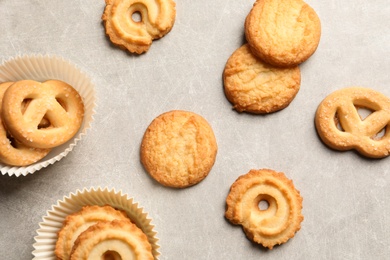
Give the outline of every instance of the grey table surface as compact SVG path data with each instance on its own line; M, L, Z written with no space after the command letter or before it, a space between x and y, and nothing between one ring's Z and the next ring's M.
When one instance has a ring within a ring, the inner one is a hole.
M390 159L368 160L353 152L337 152L326 147L318 138L313 121L316 108L323 98L335 90L349 86L368 86L390 97L390 6L387 0L306 1L317 11L322 23L321 42L315 54L300 67L302 76L301 89L291 104L283 111L263 116L236 113L223 94L222 73L227 59L244 41L244 20L255 0L201 0L193 1L177 0L177 13L175 25L167 36L154 42L148 53L139 56L130 54L112 45L105 35L101 19L105 4L103 0L52 0L0 0L0 57L2 61L24 54L52 54L61 56L77 65L92 78L96 86L97 104L95 119L89 132L66 158L38 172L22 177L0 176L0 259L31 259L36 230L47 210L64 196L79 189L94 187L108 187L123 191L131 196L143 206L153 220L160 242L161 259L390 259ZM219 150L215 164L207 178L197 185L190 188L179 190L163 187L150 178L140 163L139 150L142 137L147 126L159 114L174 109L189 110L201 115L209 121L216 135ZM289 242L271 250L265 250L247 240L241 228L230 224L224 219L225 202L230 186L238 176L258 168L269 168L283 172L292 179L304 198L302 229Z

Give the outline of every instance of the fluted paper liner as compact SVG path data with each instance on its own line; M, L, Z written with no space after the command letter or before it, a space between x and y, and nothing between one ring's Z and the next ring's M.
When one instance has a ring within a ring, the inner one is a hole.
M31 174L60 160L68 154L76 145L86 133L90 126L93 120L93 116L95 112L95 92L94 85L91 79L75 65L63 58L51 55L24 55L4 61L0 66L0 82L27 80L27 79L41 82L52 79L64 81L76 89L79 93L83 100L85 112L83 122L77 134L70 140L66 143L51 150L51 152L39 161L31 165L23 167L17 167L5 165L0 163L0 171L3 175L16 176Z
M154 231L154 225L151 224L151 220L148 216L138 204L134 202L133 198L129 198L127 194L124 194L120 191L115 191L115 189L102 188L98 187L97 189L93 188L75 191L77 193L72 193L57 202L57 205L52 206L52 207L43 218L43 222L39 223L40 228L37 231L37 236L34 237L35 241L33 245L34 249L32 253L35 260L40 260L57 259L54 252L57 239L57 235L60 230L67 215L80 211L84 205L96 205L100 206L109 205L115 208L120 209L125 211L130 219L147 235L149 241L152 246L152 254L156 260L160 254L158 250L160 246L158 244L157 232Z

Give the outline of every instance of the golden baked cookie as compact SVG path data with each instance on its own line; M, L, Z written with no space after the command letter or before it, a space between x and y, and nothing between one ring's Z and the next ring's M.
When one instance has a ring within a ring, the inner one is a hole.
M253 55L248 45L246 44L235 51L228 60L223 73L224 87L225 94L227 98L233 105L234 109L240 112L246 112L260 114L274 112L282 109L288 106L294 98L298 92L300 87L300 70L298 66L287 68L279 68L265 63Z
M270 249L285 242L294 236L297 231L301 229L301 223L304 218L301 213L302 207L302 198L298 190L296 190L292 182L282 173L267 169L252 170L248 173L239 177L232 185L226 200L227 206L225 217L233 224L242 226L245 233L249 239ZM267 202L268 208L260 208L260 202Z
M321 25L320 20L315 11L308 4L301 0L257 0L246 19L245 26L245 34L248 42L254 54L266 62L275 66L289 67L298 65L308 59L316 50L320 40L321 32Z
M153 260L152 248L145 234L134 224L127 220L115 220L110 222L100 222L90 227L78 237L73 248L70 259L73 260L98 259L122 259L149 260Z
M81 126L84 115L84 107L82 99L76 90L71 86L64 82L57 80L49 80L42 83L31 80L21 80L11 85L4 94L1 115L7 129L15 139L27 146L37 148L52 148L65 143L75 135ZM50 123L50 127L40 128L39 125L45 117ZM27 106L24 105L28 102Z
M65 260L70 259L70 255L75 242L79 235L86 230L91 226L103 221L104 222L109 222L115 220L129 220L128 217L124 211L114 209L113 207L107 205L105 206L98 206L94 205L92 206L84 206L80 211L67 216L61 229L58 234L58 238L55 249L55 254L58 259Z
M319 135L323 142L328 146L336 150L355 150L366 157L375 158L382 158L390 155L390 99L381 93L368 88L358 87L348 87L334 92L327 96L320 104L316 112L315 121L316 128ZM373 112L365 118L363 120L358 112L359 108L363 108Z
M140 54L149 50L153 40L161 38L171 30L174 24L176 15L175 2L172 0L106 0L106 6L102 17L105 27L106 33L109 37L112 43L133 53ZM134 14L139 14L141 18L139 21L134 18Z
M28 147L20 143L9 135L0 117L0 161L5 164L15 166L26 166L34 163L38 161L47 155L50 151L50 149L44 149L34 148ZM1 110L3 97L4 93L14 82L6 82L0 84L0 112Z
M212 128L204 118L197 114L186 111L174 110L163 114L154 119L147 129L144 135L141 146L141 161L148 173L158 182L166 186L177 188L182 188L194 185L203 180L208 174L214 164L217 152L217 143Z

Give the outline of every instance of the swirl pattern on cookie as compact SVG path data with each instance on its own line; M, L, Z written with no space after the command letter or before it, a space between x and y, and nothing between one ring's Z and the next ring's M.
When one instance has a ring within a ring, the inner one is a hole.
M16 140L11 137L4 126L0 116L0 161L8 165L17 166L26 166L34 163L38 161L47 155L50 151L50 149L43 149L28 147L22 144ZM6 82L0 84L0 112L1 110L3 97L4 93L14 82Z
M71 86L64 82L57 80L49 80L42 83L31 80L21 80L11 85L4 94L2 108L2 118L12 136L25 145L36 148L52 148L60 145L71 139L77 132L80 128L84 117L84 105L82 99L76 90ZM45 117L50 123L50 127L40 128L39 125ZM24 105L28 102L27 106Z
M105 206L84 206L80 211L67 216L63 226L58 234L58 238L55 249L55 253L58 259L65 260L70 259L69 257L75 242L79 235L86 230L91 226L96 224L102 221L125 220L129 220L128 217L124 211L114 209L113 207L107 205Z
M266 62L275 66L288 67L297 65L305 61L314 53L318 46L320 40L321 30L321 24L319 18L314 10L308 4L301 0L257 0L246 19L245 26L245 34L249 44L254 54Z
M381 93L371 89L362 87L349 87L332 92L320 104L316 112L315 123L317 131L322 141L328 146L336 150L355 150L366 157L375 158L382 158L390 155L390 99ZM363 108L373 112L363 119L358 112L359 108Z
M109 37L112 43L131 52L140 54L147 51L150 47L153 40L161 38L171 30L174 24L176 14L175 3L173 0L106 0L106 6L101 19L104 21L106 33ZM134 14L139 14L141 17L140 22L134 19Z
M299 90L300 86L300 70L298 66L287 68L280 68L267 64L252 54L252 53L247 43L239 48L231 55L226 64L223 75L224 83L224 89L226 97L233 105L234 109L240 112L246 112L258 114L271 113L282 109L288 106L295 97Z
M152 248L145 234L134 224L127 220L115 220L110 222L100 222L90 227L78 237L73 248L70 259L73 260L81 260L88 259L92 260L97 259L116 259L153 260Z
M296 232L300 229L303 218L301 213L302 205L302 198L298 190L296 190L291 180L287 179L285 175L282 173L267 169L252 170L248 173L239 177L232 185L226 200L227 206L225 216L231 223L242 226L247 237L253 241L271 249L276 245L282 244L294 236ZM262 209L259 205L260 202L265 202L269 205L266 209Z

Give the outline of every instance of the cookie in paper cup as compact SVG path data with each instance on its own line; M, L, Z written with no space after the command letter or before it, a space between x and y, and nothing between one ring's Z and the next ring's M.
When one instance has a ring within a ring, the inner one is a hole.
M92 205L96 205L101 206L108 205L116 209L123 210L134 224L143 231L152 247L152 253L155 260L160 255L158 241L154 227L151 223L152 221L139 205L131 198L128 195L114 189L102 188L97 188L85 189L81 191L77 189L76 193L70 193L70 195L65 197L52 207L43 218L43 222L39 223L40 228L37 231L37 236L34 237L35 241L33 245L34 249L32 253L35 260L41 260L56 259L55 252L55 248L58 237L58 233L61 229L67 216L73 213L78 212L85 206Z
M84 105L84 116L82 124L77 133L67 142L59 146L54 148L41 160L28 166L20 167L11 166L0 163L0 171L2 175L17 176L31 174L60 160L68 154L73 149L90 127L95 113L95 93L94 84L90 78L75 65L61 57L50 55L40 55L25 55L12 58L3 62L0 66L0 83L5 82L14 82L22 80L31 80L41 82L48 80L60 80L72 86L79 94L82 98Z

